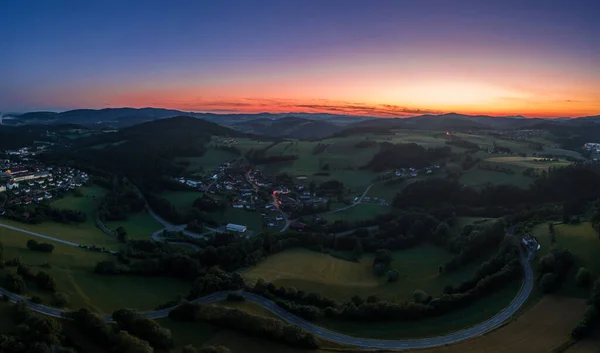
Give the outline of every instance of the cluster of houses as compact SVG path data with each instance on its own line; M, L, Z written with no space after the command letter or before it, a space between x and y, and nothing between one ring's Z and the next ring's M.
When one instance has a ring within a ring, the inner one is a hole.
M583 149L589 151L591 151L595 153L600 153L600 143L585 143Z
M88 182L89 177L86 173L76 169L68 167L52 167L46 168L36 164L29 164L22 162L17 162L3 161L0 165L2 169L0 172L0 179L1 183L0 192L10 192L11 197L7 202L8 205L30 204L35 202L39 202L52 199L59 190L72 190L83 185Z
M415 168L409 167L411 168L399 168L401 169L395 171L395 176L398 177L403 177L407 178L416 177L420 174L424 174L428 175L433 173L434 171L435 170L440 168L440 166L438 165L434 165L432 166L426 167L420 170Z

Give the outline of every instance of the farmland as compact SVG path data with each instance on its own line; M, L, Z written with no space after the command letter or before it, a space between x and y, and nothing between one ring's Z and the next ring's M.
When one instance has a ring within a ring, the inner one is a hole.
M579 267L587 267L592 273L592 277L595 278L600 275L600 259L598 255L600 252L600 240L597 234L588 221L583 223L574 225L566 225L562 224L554 226L555 232L556 243L553 245L551 243L547 224L541 224L534 228L532 234L536 236L541 246L541 248L538 258L548 253L553 246L557 248L561 249L566 248L575 256L575 263L565 281L558 292L560 294L584 298L588 296L587 291L576 286L575 281L575 274Z
M166 191L161 193L161 197L163 197L170 201L179 211L184 213L189 210L192 206L194 201L198 198L202 197L203 193L199 191Z
M127 221L119 221L105 222L105 226L110 229L113 230L122 225L126 230L128 239L148 239L152 233L163 228L161 224L153 218L150 215L145 209L144 211L128 215Z
M4 247L4 259L9 259L21 256L23 263L30 265L35 272L42 270L47 272L55 278L58 291L66 293L70 298L69 308L77 308L84 307L97 312L111 312L117 308L129 307L147 310L187 292L188 285L175 279L128 276L102 276L92 273L97 262L113 259L111 255L104 253L90 251L50 241L43 240L56 246L52 254L35 252L26 248L26 243L31 237L23 233L6 229L0 227L0 239ZM38 295L48 303L52 302L49 292L43 292L30 285L28 291L29 295ZM1 273L5 274L9 270L8 266Z
M438 266L453 256L445 250L431 245L423 245L413 248L394 252L391 267L397 269L400 273L399 281L395 283L387 283L385 278L376 277L372 270L372 254L365 254L360 262L351 262L335 258L329 255L301 249L294 249L285 251L272 256L263 261L256 266L244 272L243 276L249 284L253 284L258 278L262 278L275 284L319 293L340 300L347 300L353 295L367 296L374 295L383 299L404 301L411 300L414 290L421 289L433 295L441 294L445 286L452 283L457 283L470 277L478 266L477 262L449 274L438 274Z
M345 220L360 221L365 220L372 219L378 215L390 212L390 207L376 204L361 203L342 211L329 213L322 215L328 222L332 223L338 220Z
M430 353L488 352L492 353L509 352L529 352L534 353L551 352L570 339L570 331L582 317L585 304L584 300L554 296L547 296L541 300L529 310L512 322L499 329L489 333L484 336L450 346L421 350L417 352Z

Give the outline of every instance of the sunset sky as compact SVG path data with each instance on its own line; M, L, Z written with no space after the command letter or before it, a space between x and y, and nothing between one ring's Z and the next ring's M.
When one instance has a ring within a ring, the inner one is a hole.
M488 0L470 1L448 0L288 0L268 1L230 0L192 1L18 1L0 0L0 111L68 110L77 108L136 107L148 106L211 112L320 112L382 116L410 116L419 114L456 112L468 114L517 115L549 117L600 115L600 0Z

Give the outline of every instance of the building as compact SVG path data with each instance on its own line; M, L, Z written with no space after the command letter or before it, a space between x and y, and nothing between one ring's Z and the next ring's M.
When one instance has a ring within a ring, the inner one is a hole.
M232 224L231 223L226 225L226 230L232 232L241 233L245 233L247 229L247 227L242 225Z
M5 192L6 190L6 186L2 185L0 185L0 192Z

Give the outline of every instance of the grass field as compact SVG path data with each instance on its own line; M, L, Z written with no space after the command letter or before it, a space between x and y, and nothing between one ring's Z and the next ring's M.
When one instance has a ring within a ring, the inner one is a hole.
M176 162L186 161L190 163L186 170L188 172L195 172L201 170L206 173L216 168L220 165L226 162L238 157L234 154L227 151L211 148L209 148L202 157L185 157L177 158Z
M109 249L115 249L120 246L117 240L108 236L96 227L94 221L94 208L104 194L104 189L96 186L80 188L84 197L77 197L69 195L62 199L53 202L53 207L62 208L75 209L86 213L87 217L86 222L69 224L48 221L41 224L27 224L2 218L0 222L15 227L73 242L86 245L95 245L99 247L105 247Z
M362 296L375 295L383 299L403 301L410 300L415 289L422 289L434 296L442 293L444 287L449 284L455 284L472 276L479 263L474 263L450 274L438 274L438 266L451 258L452 254L441 248L430 245L422 245L417 247L393 253L393 259L391 267L397 269L400 273L399 281L395 283L387 283L385 276L381 278L373 275L372 270L372 254L365 254L360 262L351 262L335 258L329 255L302 249L293 249L282 252L269 257L256 266L245 271L242 276L252 285L259 277L267 281L272 281L276 284L319 293L340 300L348 300L353 294Z
M566 353L596 353L600 352L600 329L596 329L594 333L593 331L588 338L576 342L565 350Z
M367 220L372 219L376 216L380 214L389 213L392 209L388 206L386 206L375 204L360 203L348 209L341 211L322 215L328 222L332 223L338 220L357 221Z
M522 168L544 169L548 169L551 167L564 167L569 165L572 163L565 160L553 161L540 161L538 157L507 156L503 156L501 157L492 157L485 159L486 162L504 164L511 166L514 166Z
M229 206L225 211L220 213L218 212L210 214L219 222L222 223L232 223L247 226L249 230L251 230L256 233L262 231L262 222L260 212L256 211L250 211L242 209L236 209Z
M161 224L153 218L150 215L146 210L133 214L129 214L127 221L121 221L105 222L105 226L111 229L115 229L120 226L123 226L127 232L128 239L149 239L152 233L163 228Z
M192 207L193 203L197 198L202 197L203 193L199 191L189 190L191 191L167 191L160 194L160 196L165 198L171 202L180 212L186 212Z
M577 287L575 283L575 275L579 267L587 267L592 273L593 278L600 276L600 238L588 221L577 225L565 225L563 224L554 226L556 242L554 246L560 249L567 248L576 258L575 264L572 268L566 280L558 291L559 294L583 298L587 298L588 294L587 290ZM537 238L541 246L541 249L538 255L538 259L549 252L553 246L551 243L547 224L539 224L532 232Z
M459 182L464 185L474 187L480 187L488 183L496 185L503 184L511 184L523 188L529 187L534 179L523 175L519 173L510 174L494 171L477 169L479 168L475 167L463 172L459 179Z
M174 279L151 277L123 276L101 276L93 273L94 266L97 262L114 259L112 255L90 251L46 240L43 241L55 244L55 249L51 254L32 251L26 248L26 241L32 237L20 232L0 228L0 239L4 247L4 259L19 257L36 272L43 269L55 278L58 291L64 292L70 296L70 308L77 308L84 307L97 312L109 313L119 308L128 307L144 310L151 309L157 305L173 299L180 294L185 294L189 288L188 284ZM38 290L31 283L28 287L28 295L39 295L49 304L51 296L47 293ZM50 264L51 268L41 268L44 263ZM13 269L5 268L3 273Z
M584 300L554 296L546 296L529 310L507 325L489 333L484 336L450 346L414 351L426 353L472 353L487 352L491 353L512 352L544 353L551 352L569 339L570 331L582 317L585 304Z

